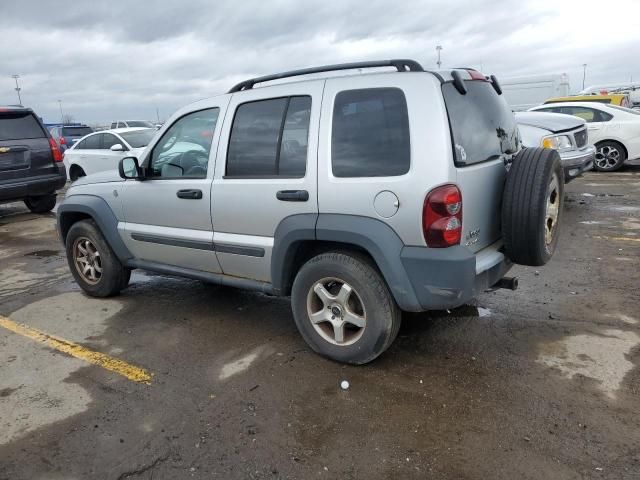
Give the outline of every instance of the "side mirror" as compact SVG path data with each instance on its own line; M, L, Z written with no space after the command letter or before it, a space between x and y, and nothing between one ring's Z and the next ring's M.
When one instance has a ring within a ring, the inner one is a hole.
M122 144L119 143L112 145L110 148L111 151L116 152L121 152L126 151L126 149Z
M136 157L125 157L120 160L119 165L119 173L121 178L126 179L138 179L142 178L141 170L138 164L138 161Z

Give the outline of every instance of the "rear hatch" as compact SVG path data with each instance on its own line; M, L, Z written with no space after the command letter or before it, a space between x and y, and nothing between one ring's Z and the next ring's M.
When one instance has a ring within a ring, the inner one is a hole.
M19 110L0 110L0 182L21 179L27 177L50 174L57 172L54 162L48 137L40 123L31 110Z
M62 135L65 140L67 147L71 147L76 142L85 136L93 132L92 128L85 126L74 126L68 127L66 126L62 128Z
M476 252L492 244L501 238L501 205L506 173L506 163L519 148L519 135L515 119L503 96L498 94L492 83L477 72L460 71L466 94L460 93L452 81L444 83L442 89L450 123L458 185L462 193L463 207L462 237L461 244Z

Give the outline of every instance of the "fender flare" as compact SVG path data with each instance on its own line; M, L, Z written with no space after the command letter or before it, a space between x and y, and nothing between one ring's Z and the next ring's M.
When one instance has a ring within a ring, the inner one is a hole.
M409 311L417 311L422 310L411 283L401 260L401 253L405 246L395 231L387 224L374 218L353 215L335 214L306 214L287 217L277 227L274 237L274 246L271 259L271 269L272 283L275 291L283 291L294 260L295 243L313 240L335 242L354 245L368 252L375 262L400 308Z
M75 214L82 214L89 217L95 222L105 238L107 242L120 261L124 263L133 257L122 240L118 232L118 220L113 211L104 199L93 195L80 194L67 197L58 207L56 216L57 220L57 227L62 243L66 245L66 236L74 221Z

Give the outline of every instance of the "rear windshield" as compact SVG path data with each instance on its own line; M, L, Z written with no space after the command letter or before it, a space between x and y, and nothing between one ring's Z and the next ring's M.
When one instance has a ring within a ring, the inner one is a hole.
M139 127L150 128L154 128L153 124L147 121L127 121L128 126L131 127Z
M149 129L147 130L141 130L137 131L120 133L121 137L133 148L139 148L147 146L151 140L158 131L154 129Z
M82 137L91 133L93 133L93 130L89 127L64 127L63 130L63 136L71 136Z
M454 161L457 166L466 166L499 158L503 154L515 153L518 148L518 129L514 116L502 95L498 95L490 82L472 80L464 82L468 92L464 96L458 92L452 83L445 83L442 88L450 123L454 149Z
M45 133L32 113L27 113L21 112L19 113L4 113L0 115L0 141L5 140L31 139L38 138L46 138Z
M636 115L640 115L640 111L624 107L615 105L609 105L609 108L611 108L622 111L628 113L634 114Z

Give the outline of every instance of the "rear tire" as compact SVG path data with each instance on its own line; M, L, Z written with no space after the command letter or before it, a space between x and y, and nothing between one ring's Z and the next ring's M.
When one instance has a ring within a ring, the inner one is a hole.
M128 284L131 271L123 266L106 241L95 223L91 220L82 220L72 225L65 239L66 253L70 270L79 286L89 295L95 297L109 297L117 294Z
M77 180L82 177L86 176L86 174L82 168L76 165L73 165L70 170L69 175L70 180L73 182Z
M291 299L295 322L303 338L315 352L336 361L354 364L364 364L373 360L385 351L397 336L401 321L401 313L384 280L373 264L367 258L336 252L330 252L316 256L303 265L293 283Z
M604 141L596 144L596 153L594 161L594 169L598 171L610 172L619 170L627 159L627 155L625 150L619 142L611 141Z
M31 212L40 214L49 212L55 207L57 199L57 195L55 193L47 195L33 197L29 197L24 200L24 202L27 207Z
M502 231L506 254L514 263L531 266L541 266L549 261L556 248L564 203L564 177L559 154L555 149L527 148L518 153L512 163L507 176L503 197L502 220Z

